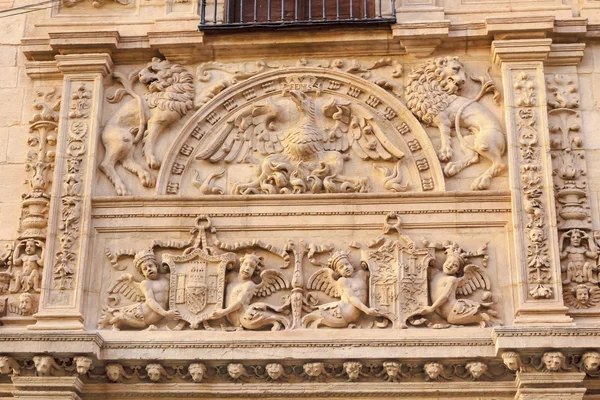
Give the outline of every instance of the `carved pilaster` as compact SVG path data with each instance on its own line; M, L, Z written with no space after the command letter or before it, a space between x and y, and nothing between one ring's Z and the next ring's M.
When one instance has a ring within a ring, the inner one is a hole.
M566 308L563 303L560 273L560 260L556 227L555 205L552 176L552 164L550 154L550 139L548 129L543 62L550 51L551 39L526 40L493 41L494 60L501 65L505 93L504 100L510 173L510 187L512 192L514 240L518 272L518 303L515 324L565 324L573 322L566 314Z
M39 312L35 316L37 323L28 329L83 329L81 310L83 287L85 272L84 268L89 237L92 187L95 180L96 150L103 95L102 81L112 67L112 62L108 54L85 54L79 55L56 56L58 67L64 73L62 103L58 131L58 142L50 209L47 245L45 253L45 267L42 285L42 292Z
M516 379L517 391L514 400L581 400L586 390L583 386L583 380L586 373L578 372L519 372Z

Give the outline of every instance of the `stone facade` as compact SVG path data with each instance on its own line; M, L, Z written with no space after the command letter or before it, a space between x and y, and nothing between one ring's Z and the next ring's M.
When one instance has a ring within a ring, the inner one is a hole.
M0 347L0 398L41 399L327 398L512 399L600 399L600 216L598 208L600 144L596 130L600 119L600 6L595 2L461 0L365 2L379 13L379 19L291 25L229 24L229 3L168 0L63 1L47 4L18 0L0 2L0 65L5 76L0 82L0 175L4 193L0 205Z

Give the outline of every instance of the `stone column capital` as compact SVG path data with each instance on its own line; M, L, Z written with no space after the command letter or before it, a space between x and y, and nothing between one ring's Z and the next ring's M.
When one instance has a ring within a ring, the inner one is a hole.
M492 42L492 48L493 60L498 66L505 62L541 61L544 61L548 56L551 50L552 39L518 39L516 40L496 40Z
M113 68L113 62L111 56L107 53L93 53L89 54L77 54L59 55L55 56L58 69L64 74L83 74L88 73L95 74L100 73L104 77L111 73Z

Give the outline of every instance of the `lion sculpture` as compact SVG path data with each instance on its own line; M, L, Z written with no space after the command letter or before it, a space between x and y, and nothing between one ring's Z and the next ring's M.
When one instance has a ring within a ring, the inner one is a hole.
M108 100L113 103L118 102L128 93L132 98L119 109L109 120L105 126L101 138L106 151L104 158L99 167L114 186L118 195L126 195L130 192L115 169L117 163L121 163L124 168L138 176L143 186L154 187L155 178L146 167L137 162L134 156L135 145L143 138L143 152L148 166L153 169L159 169L161 163L156 154L155 147L159 136L171 125L179 120L194 108L195 89L193 76L183 66L153 57L150 63L136 75L132 75L127 79L119 74L114 74L115 79L121 82L125 88L117 90ZM133 91L132 86L136 79L146 87L148 91L143 97Z
M445 175L449 177L454 176L467 167L478 162L480 156L489 159L493 165L471 183L472 190L484 190L489 188L492 178L500 174L507 168L502 158L505 148L505 139L499 122L491 112L477 101L490 91L494 91L494 100L498 99L498 93L491 79L471 78L482 83L481 91L475 99L469 99L457 94L466 83L466 74L458 57L442 57L429 60L413 69L409 76L406 88L407 105L411 112L425 124L438 127L441 137L441 146L438 155L441 162L448 162L444 168ZM466 155L462 160L452 161L453 151L450 135L453 125ZM461 125L474 135L464 139L461 130Z

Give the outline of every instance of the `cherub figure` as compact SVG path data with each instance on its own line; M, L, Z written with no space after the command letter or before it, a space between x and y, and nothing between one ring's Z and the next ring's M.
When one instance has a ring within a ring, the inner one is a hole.
M21 270L14 273L14 278L15 285L10 291L12 294L20 291L27 292L33 289L36 293L41 291L41 276L39 269L43 266L44 246L41 241L33 239L27 239L20 242L15 248L13 256L13 266L22 266ZM37 251L38 247L42 253L38 255Z
M99 323L100 328L111 326L113 330L120 330L124 328L143 329L155 329L155 324L164 318L179 319L179 312L175 310L167 310L169 287L169 279L160 270L159 265L152 249L136 253L133 263L136 269L145 279L140 282L135 282L130 274L123 274L111 288L109 294L120 293L135 303L117 308L105 307Z
M585 284L580 284L570 288L565 287L563 293L563 297L566 305L577 309L590 308L600 303L600 288L596 287L591 287Z
M598 280L594 278L594 273L597 269L595 262L588 261L587 259L594 260L598 260L598 253L592 243L588 234L581 230L577 229L572 229L567 232L562 234L560 240L560 256L561 260L567 260L567 263L562 265L562 271L566 273L566 277L563 281L564 285L572 282L581 283L598 283ZM564 246L568 238L569 244Z
M445 246L447 256L441 272L437 272L432 276L430 284L433 304L420 310L417 314L427 315L435 312L449 323L453 325L464 325L477 323L483 328L498 314L494 311L489 309L494 303L490 302L482 303L467 299L458 299L456 295L469 295L480 289L488 291L490 287L490 281L484 269L474 264L465 265L468 254L457 245L453 243ZM458 276L462 272L462 276Z
M280 314L288 305L275 306L262 302L250 303L254 297L264 297L282 289L289 289L290 285L281 273L271 269L263 271L260 275L261 281L257 284L253 279L264 266L264 259L254 253L244 255L240 260L239 275L227 286L228 299L226 308L214 310L207 319L212 320L224 317L234 326L240 329L255 330L271 325L271 330L275 331L289 328L291 323L288 318Z
M318 306L315 310L303 317L302 322L303 327L317 328L321 325L333 328L345 328L357 321L362 314L373 316L386 316L386 314L366 305L368 298L368 272L362 269L357 271L351 263L348 252L343 251L337 251L328 259L328 268L323 268L313 274L308 281L308 288L322 291L329 296L340 298L340 300Z

